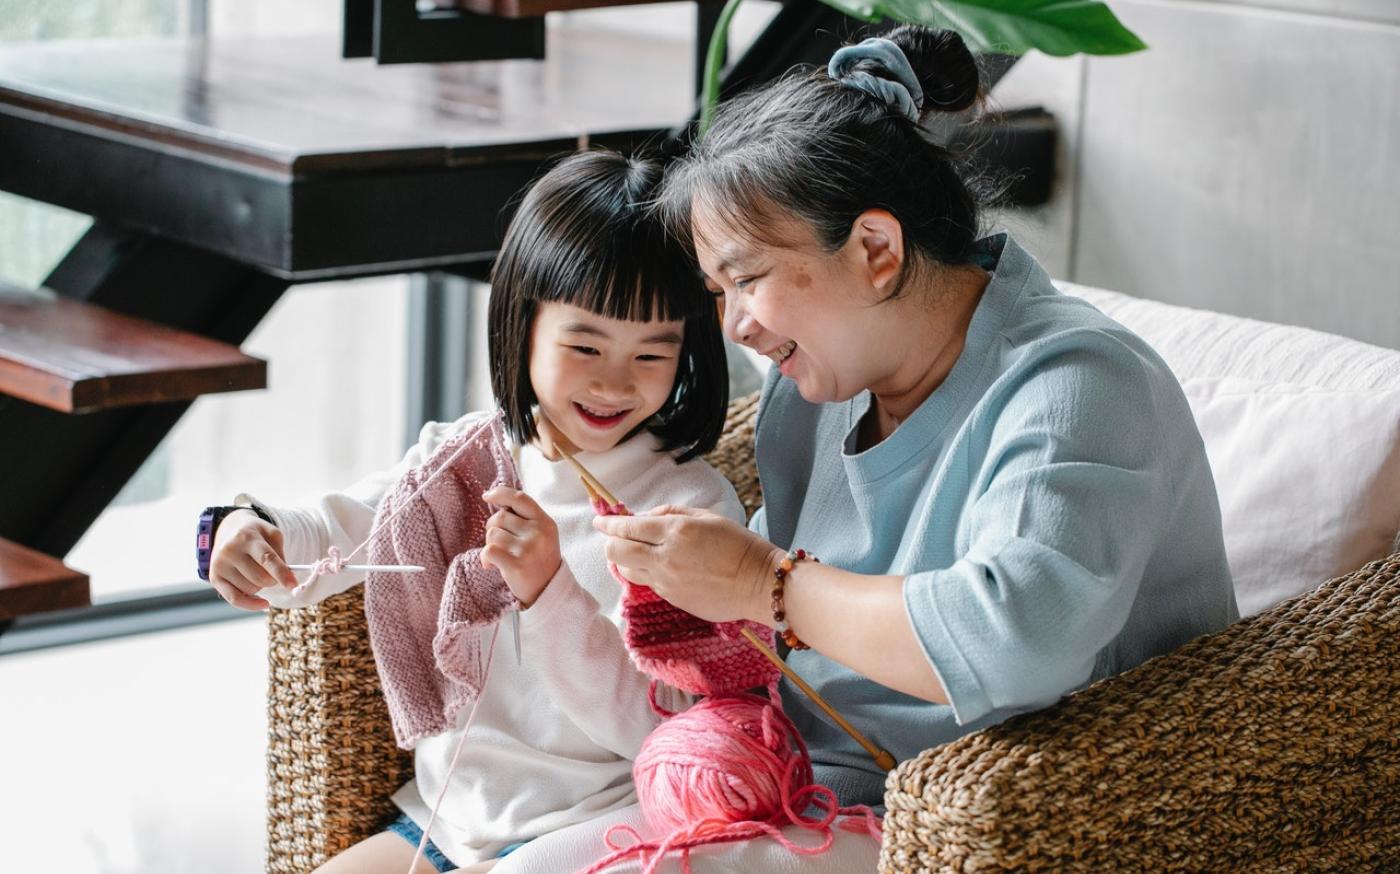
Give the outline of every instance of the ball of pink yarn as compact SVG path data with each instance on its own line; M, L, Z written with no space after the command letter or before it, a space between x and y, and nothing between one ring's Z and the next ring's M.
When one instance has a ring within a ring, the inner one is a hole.
M634 765L634 777L642 810L652 828L667 833L704 824L718 825L748 821L765 822L785 820L784 802L804 794L813 778L808 753L789 718L766 699L750 694L708 698L660 724L646 739Z

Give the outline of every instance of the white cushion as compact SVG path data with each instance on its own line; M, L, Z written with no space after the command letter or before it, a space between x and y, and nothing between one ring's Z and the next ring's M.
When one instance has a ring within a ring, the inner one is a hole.
M1179 307L1061 283L1062 290L1083 298L1142 337L1160 353L1181 381L1202 434L1220 496L1226 548L1242 615L1251 615L1400 547L1400 352L1310 330Z

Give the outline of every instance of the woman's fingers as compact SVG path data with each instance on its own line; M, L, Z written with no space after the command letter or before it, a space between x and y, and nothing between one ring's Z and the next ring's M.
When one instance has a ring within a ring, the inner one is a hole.
M685 506L664 504L650 509L643 515L650 516L687 516L695 518L718 517L715 513L709 510Z
M641 572L645 575L644 569L649 568L655 564L658 552L655 545L611 536L606 543L604 549L607 559L622 568L624 567ZM627 577L635 582L642 582L635 577Z
M595 529L614 539L618 538L653 545L659 545L664 542L674 523L672 519L664 516L652 516L598 516L593 519Z

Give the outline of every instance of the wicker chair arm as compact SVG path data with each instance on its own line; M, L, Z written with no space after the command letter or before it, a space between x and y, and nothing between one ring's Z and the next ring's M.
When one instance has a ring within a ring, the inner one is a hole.
M934 749L901 764L888 778L881 872L1400 870L1400 559L1400 552L1290 601L1072 695L1051 709L1019 717Z

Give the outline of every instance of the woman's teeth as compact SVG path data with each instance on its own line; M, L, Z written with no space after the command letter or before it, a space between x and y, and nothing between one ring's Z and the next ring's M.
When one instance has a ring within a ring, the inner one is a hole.
M770 359L780 365L795 351L797 344L793 341L789 341L769 354Z

